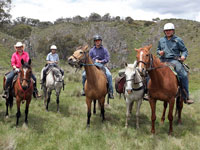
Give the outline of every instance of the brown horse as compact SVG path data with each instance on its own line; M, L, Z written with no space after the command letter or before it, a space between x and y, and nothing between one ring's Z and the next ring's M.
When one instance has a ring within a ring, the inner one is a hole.
M92 112L96 113L95 106L96 100L98 100L98 102L101 108L101 112L102 122L105 120L104 113L104 107L105 97L107 93L107 80L105 74L94 65L92 60L88 52L88 46L84 46L86 47L80 48L74 52L74 54L68 58L68 62L69 64L78 68L84 66L86 73L85 91L87 107L88 108L87 117L87 126L91 125L90 124L91 110L91 104L94 99L94 111Z
M169 110L168 117L170 126L169 127L169 133L170 135L173 131L172 123L173 121L173 111L175 100L176 97L179 90L179 87L178 82L176 76L169 67L166 63L162 63L159 58L153 56L150 52L152 45L138 49L134 49L137 51L137 58L139 71L144 77L147 71L150 77L150 78L148 86L149 94L150 98L149 99L150 107L151 105L152 114L151 118L152 122L152 127L151 132L155 134L155 130L156 110L156 101L159 100L164 101L164 109L161 121L163 123L165 119L165 113L167 106L168 102L169 104ZM178 123L181 123L181 113L183 106L183 100L180 95L177 99L178 117Z
M12 108L13 102L13 96L17 97L16 98L17 109L16 118L17 116L16 125L18 125L19 121L19 117L21 116L20 107L21 101L23 104L25 99L26 100L25 117L25 122L27 125L28 121L28 117L29 105L31 101L33 92L33 82L31 78L32 73L32 69L30 65L31 65L31 59L29 59L28 63L25 63L23 59L21 61L22 67L21 65L20 71L18 74L17 79L14 83L13 88L10 88L9 92L9 96L6 100L6 116L8 116L8 108L9 104L11 109ZM5 85L5 76L4 78L4 87ZM13 95L13 91L14 89L14 93Z

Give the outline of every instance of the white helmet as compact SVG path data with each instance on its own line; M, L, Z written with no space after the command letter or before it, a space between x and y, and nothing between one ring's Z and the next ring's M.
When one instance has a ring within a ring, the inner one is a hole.
M52 49L56 50L57 49L56 45L52 45L50 48L52 51Z
M173 23L166 23L164 26L164 31L167 30L175 30L175 27Z

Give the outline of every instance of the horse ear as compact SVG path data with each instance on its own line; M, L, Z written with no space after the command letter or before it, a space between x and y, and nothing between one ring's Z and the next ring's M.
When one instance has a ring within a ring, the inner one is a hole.
M149 51L152 47L152 44L151 43L148 47Z
M88 51L88 45L86 45L81 49L86 52Z
M31 65L31 59L29 59L28 64Z
M139 52L138 51L140 50L135 48L135 51Z
M82 48L82 46L80 46L75 49L78 50Z
M126 68L128 66L127 62L125 62L124 65Z
M24 65L24 61L25 60L21 59L21 64Z
M134 69L137 65L137 61L135 59L133 66L134 64Z

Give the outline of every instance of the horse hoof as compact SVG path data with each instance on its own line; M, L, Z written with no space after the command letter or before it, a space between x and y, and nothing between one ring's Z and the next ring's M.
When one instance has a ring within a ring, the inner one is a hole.
M163 125L164 124L164 120L161 120L161 124Z
M10 116L6 115L5 118L8 119L9 117Z
M90 128L90 126L91 125L87 124L86 128Z

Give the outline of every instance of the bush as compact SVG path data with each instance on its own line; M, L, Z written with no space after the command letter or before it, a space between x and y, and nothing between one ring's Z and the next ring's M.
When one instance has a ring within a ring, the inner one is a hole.
M31 26L23 24L19 24L14 26L10 29L9 34L13 36L14 36L14 37L19 39L23 39L30 36L31 34L32 29Z

